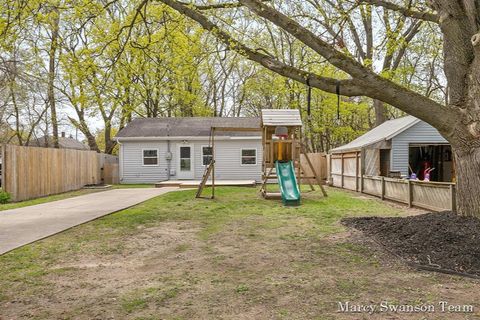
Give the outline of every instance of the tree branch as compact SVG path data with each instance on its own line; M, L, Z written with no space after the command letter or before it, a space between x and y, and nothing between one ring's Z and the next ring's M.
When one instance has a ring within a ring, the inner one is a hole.
M420 94L401 86L390 80L384 78L364 66L350 57L340 52L318 37L309 30L277 10L264 4L257 0L238 0L259 16L264 18L286 31L329 61L333 65L347 73L355 80L363 86L364 90L363 95L380 100L394 106L431 124L436 126L442 133L450 132L453 126L453 121L444 117L455 117L454 111Z
M257 0L238 0L259 16L265 18L292 35L325 58L335 66L351 75L353 79L340 81L341 94L347 96L365 96L383 101L436 126L439 131L446 134L451 132L455 116L454 111L424 96L403 87L387 79L381 77L372 71L366 68L356 61L336 50L316 36L311 32L283 14ZM310 85L330 93L335 93L337 81L336 79L322 77L299 69L281 62L271 56L252 49L244 45L222 30L198 11L175 0L156 0L169 6L184 15L196 21L206 30L211 32L230 49L235 51L244 56L281 75L302 83L307 83L307 78Z
M414 10L400 6L396 4L383 0L357 0L358 3L370 4L376 6L382 7L386 9L399 12L405 16L413 18L432 22L439 23L439 15L429 12L425 12Z
M305 84L315 87L327 92L335 93L337 83L340 84L342 95L349 96L359 96L364 94L364 90L359 81L353 80L337 80L332 78L324 77L300 69L286 64L282 62L270 55L262 53L258 50L251 49L225 32L199 12L180 2L173 0L158 0L197 22L206 30L211 32L222 42L226 45L228 49L235 51L251 60L260 64L268 69L281 75Z
M194 6L192 7L198 10L210 10L223 9L227 9L238 8L243 6L241 3L237 2L228 2L215 4L205 5L197 5L190 3L182 2L180 1L178 2L186 6ZM268 2L272 0L270 0L260 0L263 2Z

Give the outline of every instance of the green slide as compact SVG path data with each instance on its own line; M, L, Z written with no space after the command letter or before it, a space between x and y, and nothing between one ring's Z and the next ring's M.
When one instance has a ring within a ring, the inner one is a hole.
M293 162L292 161L284 162L276 161L276 170L282 198L284 205L291 206L300 205L300 193L299 188L295 174Z

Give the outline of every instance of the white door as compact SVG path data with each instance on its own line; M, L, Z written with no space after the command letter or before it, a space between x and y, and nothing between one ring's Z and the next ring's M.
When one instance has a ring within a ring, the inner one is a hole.
M178 179L194 179L194 159L193 155L194 155L193 145L185 144L179 144L178 147Z

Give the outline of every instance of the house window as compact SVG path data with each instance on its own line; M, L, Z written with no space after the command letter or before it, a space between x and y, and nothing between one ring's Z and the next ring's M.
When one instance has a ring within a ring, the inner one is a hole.
M206 146L202 146L202 162L204 166L209 165L213 157L213 151L212 147Z
M158 150L156 149L147 149L143 150L143 165L146 166L157 166L158 164Z
M242 149L241 152L241 164L244 165L256 165L257 163L256 157L257 151L256 149Z

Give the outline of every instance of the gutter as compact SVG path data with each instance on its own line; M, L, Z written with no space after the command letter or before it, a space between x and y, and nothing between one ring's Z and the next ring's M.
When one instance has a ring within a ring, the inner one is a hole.
M167 140L174 141L180 141L187 140L198 141L202 141L209 140L209 136L174 136L176 137L168 136L163 136L161 137L116 137L117 141L169 141ZM260 136L249 136L241 137L220 136L215 138L216 141L222 140L260 140L263 138Z
M122 144L118 138L116 139L119 146L120 151L119 154L119 182L121 183L123 180L123 149Z

